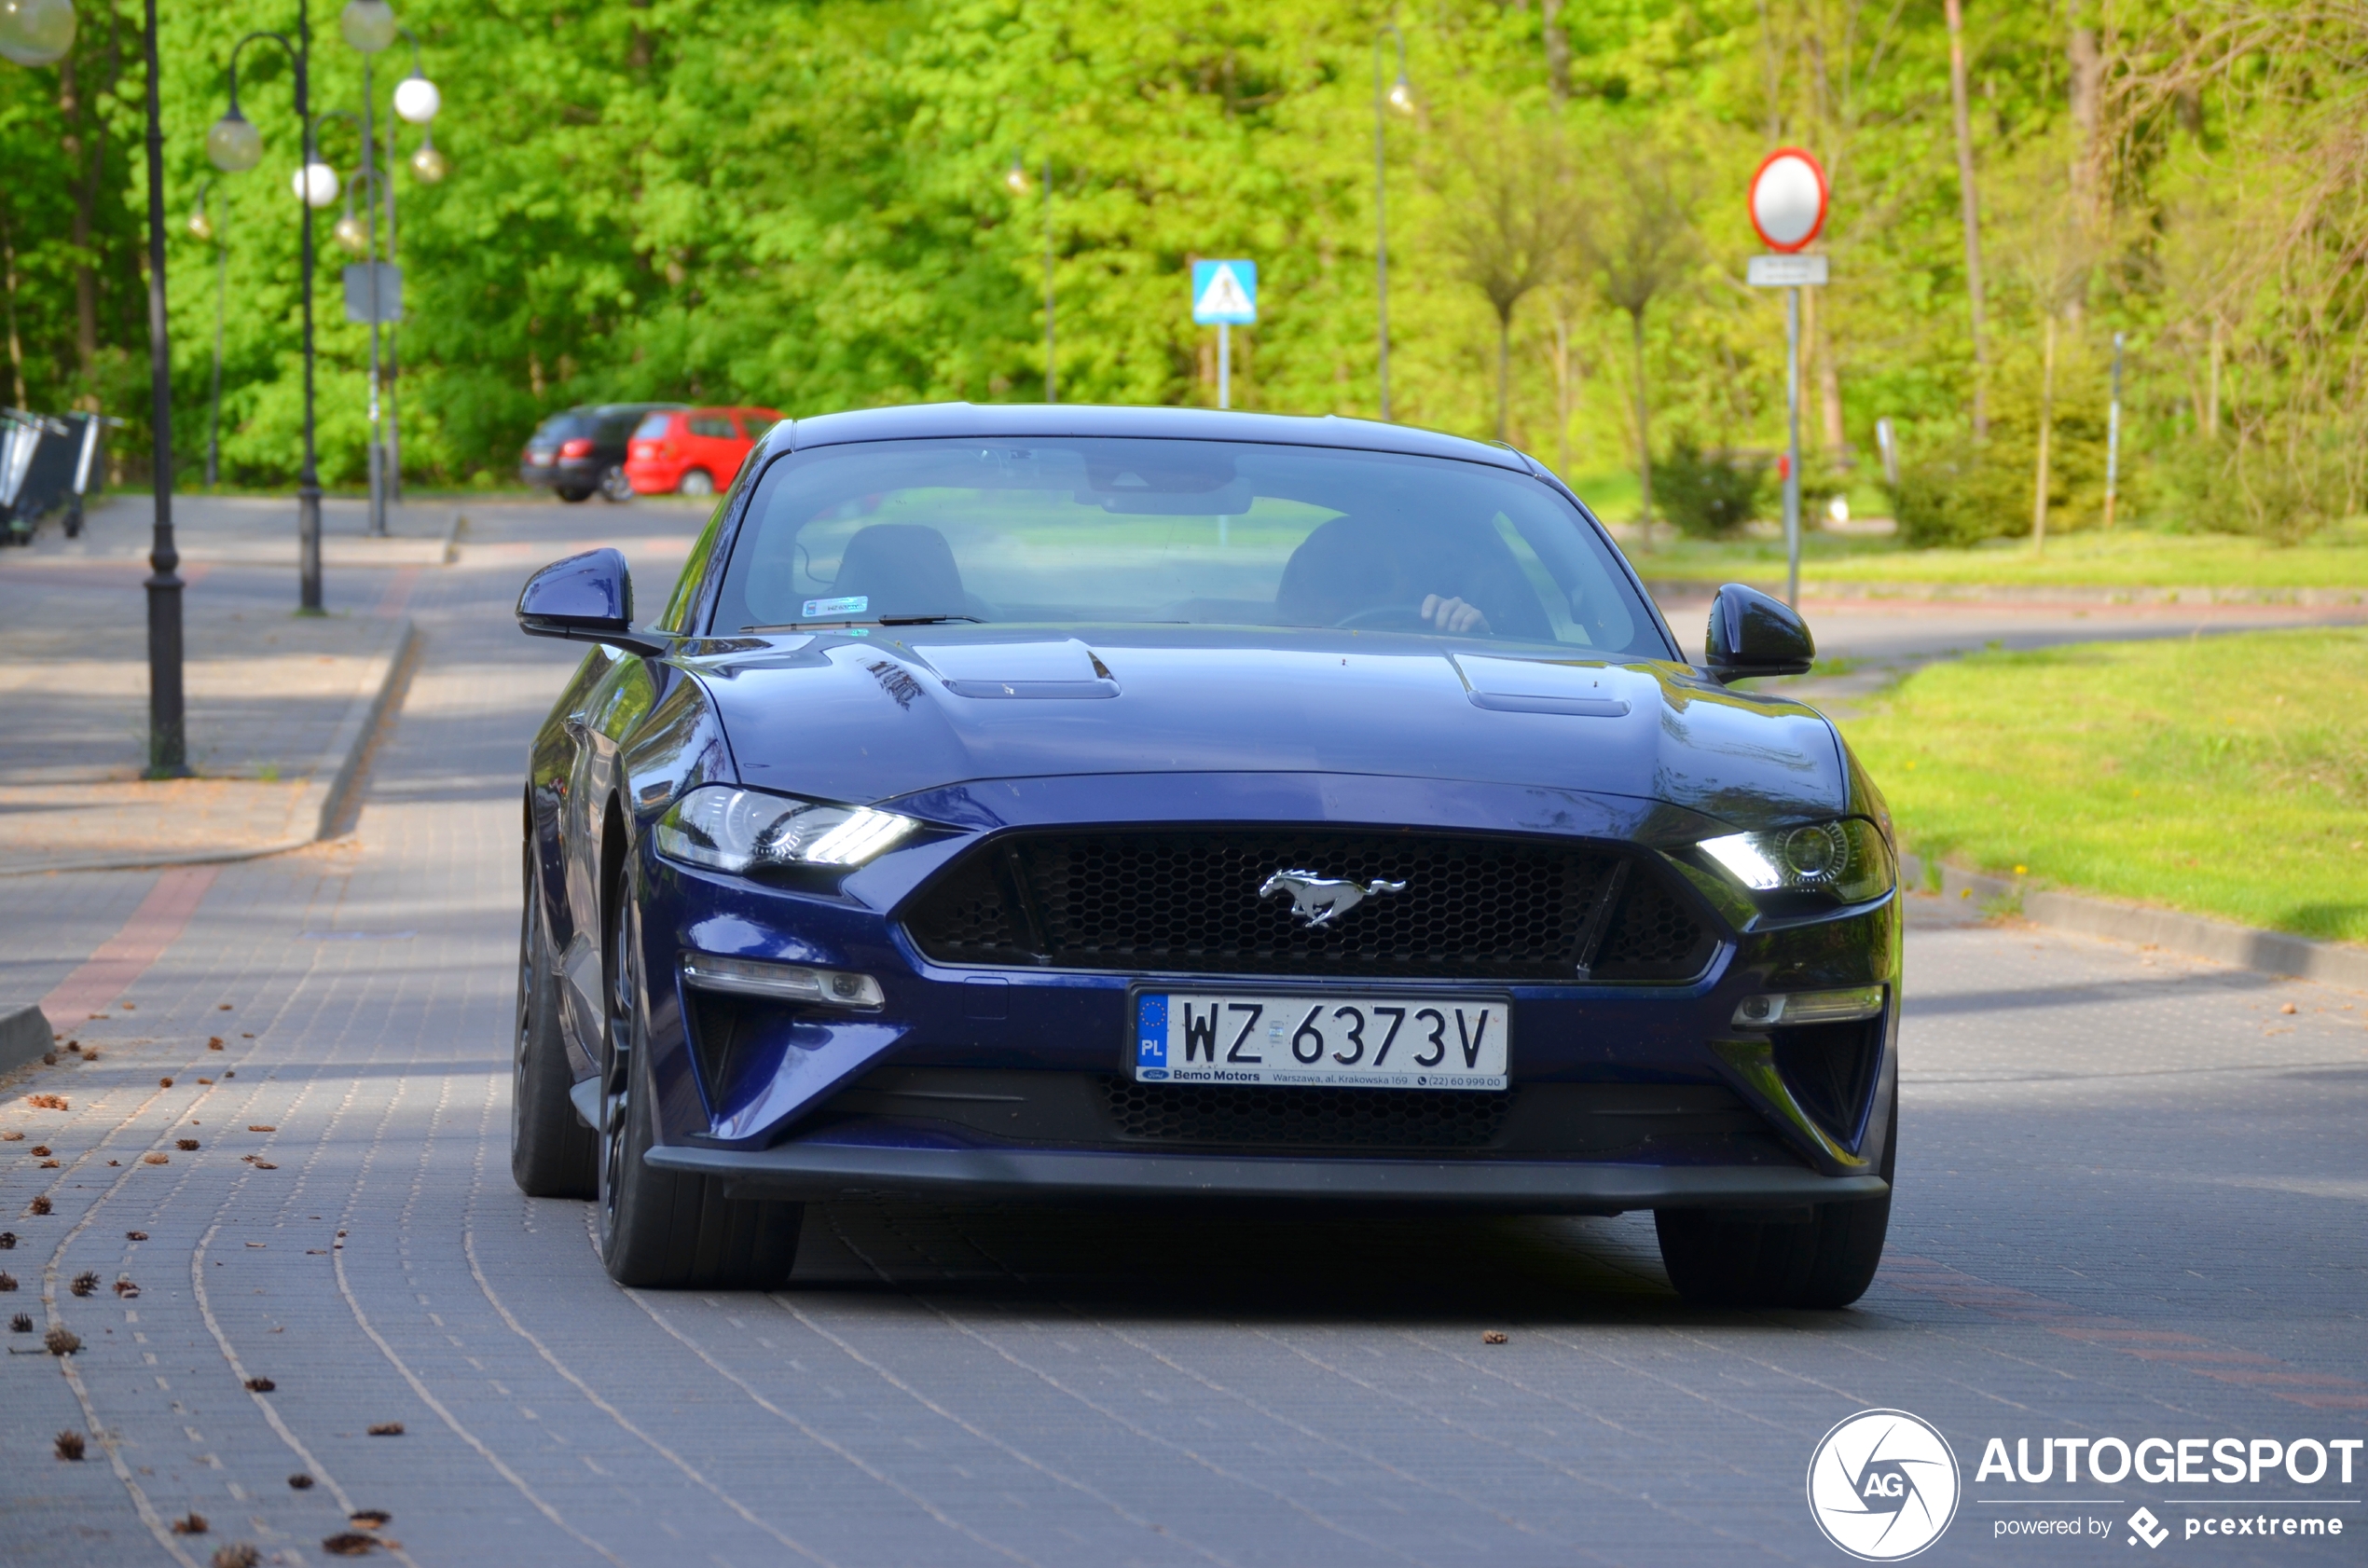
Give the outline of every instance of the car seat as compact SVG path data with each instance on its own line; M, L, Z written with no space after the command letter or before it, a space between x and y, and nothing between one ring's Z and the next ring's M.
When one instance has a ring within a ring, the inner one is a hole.
M976 614L947 541L939 530L924 524L871 524L854 533L846 545L831 594L837 598L865 597L870 601L864 614L872 617Z

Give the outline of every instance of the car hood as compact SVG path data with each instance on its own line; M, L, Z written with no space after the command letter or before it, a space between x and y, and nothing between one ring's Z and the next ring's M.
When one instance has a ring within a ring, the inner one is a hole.
M1535 786L1671 803L1741 825L1851 810L1851 775L1838 738L1823 716L1797 702L1730 690L1675 662L1590 659L1416 636L1191 627L1091 627L1055 632L933 626L693 643L675 661L698 676L712 699L743 784L824 798L872 803L982 779L1172 773L1327 773Z

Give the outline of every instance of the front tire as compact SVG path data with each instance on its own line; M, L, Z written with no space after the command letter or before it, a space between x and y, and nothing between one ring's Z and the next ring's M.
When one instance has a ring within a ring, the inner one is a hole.
M571 504L580 503L589 499L592 491L586 488L569 487L557 488L554 493L561 502Z
M716 488L714 478L704 470L693 469L684 474L679 482L678 492L685 497L703 498L712 496Z
M1813 1205L1809 1223L1752 1220L1746 1211L1659 1210L1654 1217L1665 1271L1684 1300L1698 1306L1838 1310L1857 1300L1870 1286L1884 1250L1893 1195L1888 1192L1879 1198ZM1898 1131L1896 1084L1892 1092L1889 1142L1879 1172L1888 1183L1893 1177Z
M558 978L545 930L531 844L526 850L525 897L521 923L517 999L515 1018L512 1169L515 1183L529 1196L576 1199L593 1198L597 1190L597 1140L576 1114L568 1093L573 1082L558 1019Z
M802 1204L726 1200L720 1179L653 1168L643 1158L655 1140L638 921L629 894L621 890L612 929L608 1016L602 1052L598 1209L600 1252L610 1277L622 1286L667 1288L771 1289L786 1282L793 1265L805 1207Z

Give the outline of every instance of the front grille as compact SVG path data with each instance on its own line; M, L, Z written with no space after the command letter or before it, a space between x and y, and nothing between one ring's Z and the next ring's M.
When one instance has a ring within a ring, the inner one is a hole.
M1511 1094L1481 1092L1433 1092L1337 1088L1273 1088L1256 1086L1142 1084L1112 1078L1104 1081L1106 1103L1122 1141L1222 1146L1323 1146L1382 1148L1477 1148L1496 1141L1510 1108Z
M1559 982L1576 979L1686 980L1701 971L1716 943L1710 929L1646 860L1599 845L1498 837L1326 829L1266 830L1206 828L1012 834L976 846L918 895L904 917L915 944L931 960L951 965L1045 966L1091 970ZM1357 883L1404 882L1403 892L1374 894L1328 925L1309 927L1294 916L1291 898L1258 896L1267 877L1287 869Z

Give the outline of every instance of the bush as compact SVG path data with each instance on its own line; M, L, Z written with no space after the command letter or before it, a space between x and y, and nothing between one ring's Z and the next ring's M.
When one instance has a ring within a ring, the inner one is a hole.
M1769 465L1762 460L1726 451L1704 452L1691 438L1680 437L1673 442L1668 457L1652 464L1654 498L1662 513L1686 536L1707 539L1729 536L1758 515L1769 475Z

